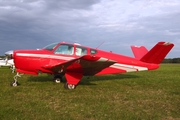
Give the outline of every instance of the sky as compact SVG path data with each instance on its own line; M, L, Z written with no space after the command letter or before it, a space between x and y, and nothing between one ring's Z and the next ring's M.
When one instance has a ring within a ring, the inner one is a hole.
M149 51L157 42L162 41L170 42L175 44L174 48L170 52L165 58L175 58L180 57L180 0L0 0L0 55L4 55L5 51L20 49L33 49L42 48L47 45L56 42L67 41L65 42L79 43L82 45L108 51L133 57L130 47L131 45L146 46Z

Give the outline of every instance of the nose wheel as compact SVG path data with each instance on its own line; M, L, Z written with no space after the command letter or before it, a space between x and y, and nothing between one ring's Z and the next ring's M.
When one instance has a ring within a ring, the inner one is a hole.
M14 87L18 86L20 84L15 80L10 83L10 85Z
M17 78L22 76L24 74L20 74L18 73L14 76L14 80L10 83L11 86L15 87L19 85L20 85L17 80Z

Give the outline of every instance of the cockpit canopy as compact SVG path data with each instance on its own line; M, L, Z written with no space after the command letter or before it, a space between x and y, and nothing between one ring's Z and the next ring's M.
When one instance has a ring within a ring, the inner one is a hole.
M52 43L52 44L45 46L43 49L52 51L59 43Z
M82 56L88 54L88 48L86 47L81 46L80 44L75 44L77 43L73 44L69 44L67 43L64 42L60 43L53 43L44 47L43 49L51 51L55 52L53 53L55 54L70 55ZM94 49L90 49L90 54L96 54L97 52L98 51Z

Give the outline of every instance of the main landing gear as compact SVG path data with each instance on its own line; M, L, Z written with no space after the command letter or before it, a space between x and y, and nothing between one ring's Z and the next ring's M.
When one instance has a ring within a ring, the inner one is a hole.
M80 81L80 80L83 76L83 71L81 65L78 63L81 61L77 61L73 63L67 67L65 73L65 77L67 81L64 85L64 88L71 90L75 89L76 87ZM57 77L55 80L56 82L58 81L59 83L59 79Z
M61 75L54 75L54 77L53 81L56 83L61 83L63 80Z
M64 88L71 90L75 89L76 87L76 85L72 84L68 84L67 81L64 85Z
M62 75L54 75L54 77L53 81L56 83L62 83L63 81ZM68 82L65 82L64 84L64 88L67 89L72 90L76 88L76 85L74 84L68 84Z
M15 87L19 85L18 80L17 82L17 78L22 76L24 74L20 74L17 72L18 73L14 76L14 80L9 84L14 87Z

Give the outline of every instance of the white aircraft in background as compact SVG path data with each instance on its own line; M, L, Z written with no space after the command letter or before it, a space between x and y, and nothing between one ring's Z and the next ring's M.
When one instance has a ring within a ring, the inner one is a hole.
M0 60L0 67L5 66L9 66L12 71L13 74L15 70L14 61L12 57L13 55L13 51L7 51L5 54L6 57L5 58Z

